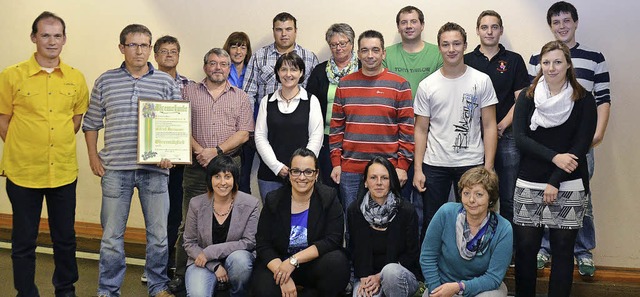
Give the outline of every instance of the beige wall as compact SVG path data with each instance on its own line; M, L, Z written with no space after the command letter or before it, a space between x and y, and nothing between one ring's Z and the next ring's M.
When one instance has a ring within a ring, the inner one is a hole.
M491 0L478 2L454 0L444 1L409 1L403 2L378 0L360 1L329 0L325 1L260 1L254 0L220 1L191 0L187 1L147 0L76 1L72 0L50 1L14 1L2 0L3 41L0 46L0 69L24 60L35 48L29 38L31 21L43 10L50 10L64 18L67 24L67 43L63 52L64 61L84 72L90 88L98 75L108 69L117 67L123 61L117 47L119 31L129 23L142 23L150 28L156 38L167 33L178 37L182 46L180 72L196 80L202 79L201 60L204 53L212 47L220 47L230 32L238 30L248 33L255 49L272 42L270 27L272 17L280 11L288 11L298 18L298 42L317 53L321 61L328 59L329 51L324 39L324 31L333 22L346 22L352 25L357 33L367 29L375 29L383 32L388 45L400 41L395 28L395 14L404 5L411 4L420 8L426 13L426 26L423 36L428 42L435 42L436 32L445 21L456 21L468 30L469 51L479 42L474 29L477 15L484 9L495 9L504 16L505 34L502 40L506 47L522 54L527 62L529 55L553 38L545 21L546 11L553 1L501 1ZM579 42L602 51L607 59L612 79L613 100L612 115L604 142L597 149L596 159L597 167L592 183L597 230L598 247L595 253L595 261L600 265L624 267L640 267L640 234L636 228L640 223L638 212L640 204L632 194L639 176L635 169L640 168L640 158L637 154L640 143L640 132L632 126L636 111L640 111L640 102L632 99L638 79L634 70L640 65L638 54L631 51L640 48L640 42L636 37L640 22L636 14L640 9L640 2L583 0L576 2L580 17L577 38ZM78 185L77 221L99 223L100 195L100 180L90 172L82 133L77 135L80 169ZM129 223L133 228L144 226L138 201L134 202ZM4 188L5 179L0 179L0 213L12 213Z

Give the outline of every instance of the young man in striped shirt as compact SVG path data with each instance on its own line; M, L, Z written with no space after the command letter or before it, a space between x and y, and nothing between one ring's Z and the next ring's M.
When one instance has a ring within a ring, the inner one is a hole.
M606 62L602 53L588 48L576 42L575 33L578 26L578 14L576 8L570 3L560 1L552 5L547 12L547 22L556 39L566 44L570 49L574 70L579 83L588 91L593 93L597 106L597 125L591 148L587 155L588 170L590 179L594 171L594 152L593 148L600 144L603 139L609 119L611 101L609 88L610 82L609 74ZM595 272L595 267L591 250L596 247L591 195L589 193L587 207L583 222L583 227L579 230L574 250L574 255L578 263L579 273L584 276L593 276ZM542 269L549 260L550 248L547 233L545 233L540 251L538 255L538 268ZM540 54L531 55L529 63L529 76L532 81L540 69Z
M330 125L330 152L333 169L330 177L339 185L345 210L356 198L366 164L375 156L382 156L389 159L394 164L402 186L407 181L407 170L413 159L413 131L414 117L410 84L399 75L390 72L381 65L385 55L384 40L381 33L371 30L362 33L358 40L358 56L362 64L361 70L341 78L335 97Z

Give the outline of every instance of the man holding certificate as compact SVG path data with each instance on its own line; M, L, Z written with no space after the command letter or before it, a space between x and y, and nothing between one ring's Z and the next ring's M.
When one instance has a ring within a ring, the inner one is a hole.
M185 166L183 178L183 218L186 218L191 198L207 192L205 168L214 157L223 154L231 156L239 166L241 146L249 139L249 133L254 131L253 113L249 97L243 90L233 86L228 81L231 64L230 56L225 50L218 48L213 48L204 55L204 63L203 67L206 77L201 82L188 84L183 90L184 99L191 101L192 119L191 123L192 131L191 144L194 155L192 164ZM186 270L187 254L182 246L184 226L184 219L180 229L176 251L176 269L175 276L170 285L171 291L176 292L184 290L184 277Z
M138 128L138 99L167 100L181 100L180 90L172 77L165 73L157 70L148 61L151 51L151 32L144 25L132 24L122 30L118 47L124 56L124 61L120 67L107 71L97 79L91 94L89 109L84 118L83 128L88 150L90 165L94 174L102 178L102 194L101 221L103 232L100 251L98 296L113 296L119 294L125 271L124 234L134 188L137 187L147 231L147 239L145 273L148 279L147 285L150 296L173 296L168 290L169 279L166 274L168 254L167 243L167 219L169 208L169 197L167 187L169 170L172 166L171 162L164 158L159 164L139 164L137 160ZM98 153L97 149L98 131L104 127L104 148Z

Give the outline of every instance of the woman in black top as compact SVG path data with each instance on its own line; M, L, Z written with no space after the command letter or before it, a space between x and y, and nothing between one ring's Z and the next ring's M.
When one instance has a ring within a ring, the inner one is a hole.
M344 227L344 218L341 206L337 198L337 190L317 182L318 175L317 158L313 152L305 148L300 148L294 152L290 162L289 181L286 185L268 194L261 212L256 237L256 245L257 257L252 279L253 296L295 296L298 287L305 287L297 295L304 296L316 293L320 296L335 296L345 288L349 279L348 259L342 250Z
M514 230L516 246L516 296L535 296L536 280L536 258L545 226L549 228L553 259L549 284L549 296L569 296L571 288L573 272L573 251L578 230L582 224L589 186L586 156L595 132L597 116L594 98L577 82L568 46L559 41L552 41L543 46L541 53L541 70L527 91L521 93L516 104L513 124L517 147L522 155L514 199Z
M400 196L401 187L395 169L390 161L382 157L375 157L366 166L364 172L365 180L359 192L358 199L349 206L347 216L349 232L349 248L351 252L356 280L354 287L354 296L413 296L418 287L417 277L421 273L418 265L419 249L417 215L414 206Z
M320 106L316 97L309 93L300 85L304 81L305 65L301 57L294 52L290 52L280 56L276 62L274 72L280 87L275 93L266 95L260 103L255 129L255 138L256 148L262 161L258 170L258 184L263 201L268 193L283 186L290 170L285 164L290 158L292 154L297 148L305 147L318 154L323 141L322 134L323 127Z

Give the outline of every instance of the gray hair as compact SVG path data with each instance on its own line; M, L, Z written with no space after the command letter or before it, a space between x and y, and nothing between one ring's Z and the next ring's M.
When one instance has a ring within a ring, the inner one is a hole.
M215 54L216 56L223 57L227 58L227 61L230 65L231 61L230 56L224 49L220 48L213 48L207 52L204 56L204 64L206 64L208 63L208 59L211 54Z
M353 28L349 25L345 23L336 23L332 25L331 25L326 32L326 42L329 43L331 38L335 35L338 34L344 34L352 44L354 43L355 35Z

